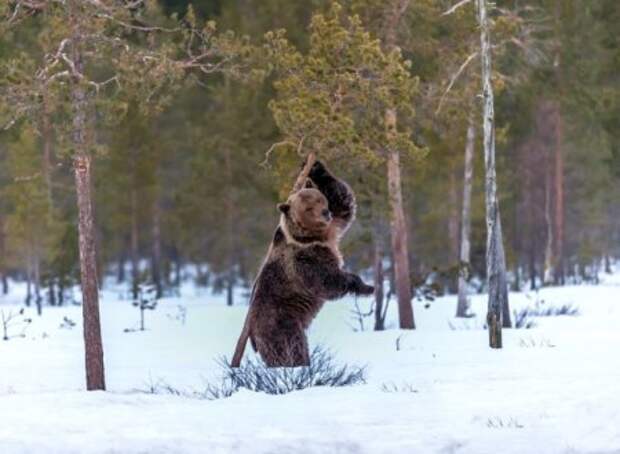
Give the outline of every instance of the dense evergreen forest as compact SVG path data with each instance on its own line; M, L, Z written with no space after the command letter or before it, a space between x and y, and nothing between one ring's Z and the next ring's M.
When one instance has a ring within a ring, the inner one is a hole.
M486 235L480 30L474 2L447 0L341 0L339 7L322 0L198 1L192 6L184 0L100 2L112 6L95 11L99 2L66 0L76 9L66 17L43 1L2 1L3 23L0 40L0 292L7 292L11 279L29 281L28 305L66 305L67 289L80 282L78 219L85 202L76 195L76 185L91 188L96 285L118 282L137 290L139 283L152 282L161 294L172 294L188 279L228 295L229 304L243 304L234 288L250 287L277 224L276 204L285 198L305 156L311 149L356 190L358 201L357 221L344 243L347 266L376 280L378 306L390 294L409 299L430 290L457 293L459 275L484 292ZM620 252L620 4L615 0L498 0L489 13L496 123L497 187L509 283L514 289L595 279ZM78 168L92 168L92 182L78 179ZM383 275L393 284L383 289Z

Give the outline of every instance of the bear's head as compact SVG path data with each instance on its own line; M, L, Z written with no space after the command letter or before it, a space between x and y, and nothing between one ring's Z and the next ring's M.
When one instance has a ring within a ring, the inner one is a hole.
M285 203L278 204L278 208L281 213L281 225L286 234L294 240L303 243L315 241L324 241L328 238L332 216L329 210L327 200L323 194L318 190L311 187L306 187L292 194Z

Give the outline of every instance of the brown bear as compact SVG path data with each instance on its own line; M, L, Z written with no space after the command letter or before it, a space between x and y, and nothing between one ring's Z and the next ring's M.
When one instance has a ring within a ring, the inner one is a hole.
M239 367L248 337L268 367L288 367L309 365L309 350L305 331L324 304L326 300L340 298L346 294L371 295L375 288L364 283L360 277L342 269L343 261L339 248L339 241L355 217L356 206L354 194L346 183L334 177L320 161L316 161L311 168L306 186L290 196L286 202L278 205L281 217L271 245L253 288L248 315L232 361L232 367Z

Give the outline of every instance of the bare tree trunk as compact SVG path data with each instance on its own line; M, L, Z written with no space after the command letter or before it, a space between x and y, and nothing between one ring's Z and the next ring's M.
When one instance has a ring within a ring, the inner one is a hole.
M153 207L152 256L152 277L156 290L156 297L160 299L163 293L161 274L161 214L158 197L156 197Z
M459 249L459 212L458 194L456 169L456 165L453 164L449 174L449 199L450 211L448 219L448 230L450 245L450 255L449 259L451 264L453 260L458 264L460 258ZM458 273L449 276L448 285L450 293L456 293L458 286Z
M118 283L124 283L125 281L125 277L126 253L126 249L127 248L123 247L118 259L117 282Z
M225 169L228 187L225 198L226 208L227 238L227 270L226 272L227 302L228 307L234 305L234 286L236 277L235 272L235 216L234 209L235 205L233 197L233 181L231 155L230 149L228 147L224 150L225 154Z
M612 274L613 272L611 266L611 262L609 254L605 254L604 259L604 270L606 274Z
M554 273L553 268L554 261L553 252L554 235L553 234L553 222L551 214L551 188L552 184L551 167L548 158L545 163L545 201L544 210L546 229L546 239L544 261L544 266L543 283L546 285L552 282Z
M139 261L139 237L137 213L138 208L137 193L135 186L135 180L132 184L130 195L131 203L131 211L130 216L131 222L130 245L130 252L132 271L131 269L132 283L132 297L135 301L138 297L138 293L140 276Z
M45 182L50 213L51 213L52 203L52 174L51 176L53 149L53 130L51 124L51 114L49 111L49 103L45 94L43 98L43 103L41 123L43 146L43 161L42 169Z
M37 315L42 316L42 301L41 292L40 269L40 260L37 242L35 240L35 244L33 246L33 252L31 256L32 260L32 273L34 289L34 299L37 310Z
M84 326L85 356L87 390L105 390L103 351L100 322L98 288L96 264L95 237L94 223L92 211L91 178L91 158L84 150L74 157L74 167L78 202L79 224L79 248L81 275L82 299ZM83 125L83 114L76 108L74 125ZM74 145L80 145L79 149L84 149L84 145L79 136L74 141ZM77 101L74 96L74 105L81 106L78 93ZM79 88L74 91L81 91Z
M563 71L561 57L561 50L559 47L556 53L554 62L555 80L559 91L560 97L555 106L555 239L555 279L558 284L564 284L564 227L565 223L564 214L564 158L563 154L564 138L564 130L561 101L563 93ZM554 18L556 39L561 39L562 9L562 5L567 2L560 0L555 0Z
M400 159L400 151L396 149L389 149L387 157L387 174L390 217L391 242L394 270L395 288L398 302L399 320L400 329L415 329L415 325L412 301L412 294L407 231L403 204ZM393 0L390 4L386 13L384 36L385 47L389 50L395 49L397 42L397 31L400 20L408 7L410 0ZM386 133L388 137L396 133L397 127L397 113L395 109L389 108L385 110L385 119Z
M487 320L489 335L489 343L491 348L502 348L502 330L503 318L508 308L508 292L506 279L505 260L499 206L497 195L497 187L495 161L495 128L494 99L492 83L492 71L489 21L487 13L487 0L477 0L480 30L483 92L484 103L483 120L485 163L485 185L487 236L486 254L488 289L489 295Z
M25 305L30 308L32 297L32 271L31 260L30 256L28 256L27 263L26 275L27 283L27 289L25 301Z
M384 309L383 305L384 301L384 281L383 258L384 253L383 248L383 242L379 232L375 231L373 235L374 250L373 276L375 291L374 295L375 301L374 313L375 317L374 331L381 331L385 329L385 321L383 315Z
M402 195L400 160L399 150L388 150L387 169L389 202L391 214L390 218L391 240L394 268L395 289L397 297L399 313L399 324L401 329L415 329L411 290L410 268L408 250L407 230L405 220ZM388 131L396 131L396 113L389 108L385 114Z
M555 235L555 243L556 247L555 254L555 279L558 284L564 284L563 260L564 238L564 168L563 145L563 121L560 104L556 105L556 124L555 133L556 137L555 144Z
M466 141L464 167L463 202L462 206L461 227L460 261L459 266L460 268L458 282L458 297L456 317L468 317L470 308L467 292L467 281L465 273L469 273L470 265L471 233L471 199L473 182L475 138L475 124L474 109L472 108L470 112Z
M5 249L5 240L4 225L4 221L2 217L0 217L0 274L2 290L2 294L4 295L8 294L9 288L8 284L8 280L6 272L6 264L3 262L6 256Z
M73 135L72 140L74 148L73 164L77 196L80 265L81 277L83 321L85 352L86 385L88 390L105 390L103 350L100 321L95 242L95 229L92 209L91 178L91 157L88 150L87 126L88 102L86 93L82 83L77 77L73 79L71 89L71 98L73 122ZM73 61L78 72L82 73L83 69L80 47L82 33L79 23L75 23L73 33Z

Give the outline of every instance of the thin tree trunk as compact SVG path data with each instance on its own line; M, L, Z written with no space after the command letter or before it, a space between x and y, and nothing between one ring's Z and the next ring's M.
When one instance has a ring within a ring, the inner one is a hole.
M449 173L449 200L450 210L448 220L448 230L450 245L450 255L449 259L451 265L453 261L457 263L460 261L459 242L459 212L458 194L456 169L456 165L453 165ZM458 272L449 276L448 285L450 293L455 293L458 288Z
M375 318L374 331L381 331L385 329L385 321L383 316L384 306L383 308L384 298L384 280L383 257L384 255L382 237L376 228L373 237L374 249L373 278L375 290L374 296L375 300L375 305L374 312Z
M553 281L554 269L553 245L554 241L553 228L553 222L551 214L551 188L552 184L551 167L549 160L546 160L545 165L545 201L544 210L546 229L546 239L544 261L544 271L543 284L548 285Z
M467 281L465 273L469 273L470 265L471 233L471 200L473 180L475 141L475 124L474 109L472 108L470 112L466 141L464 165L464 174L463 197L461 224L461 235L459 272L458 287L457 317L465 317L469 316L470 307L467 292Z
M125 282L126 276L125 270L126 260L126 251L125 247L123 247L118 259L117 282L118 283L120 284Z
M2 290L2 294L4 295L8 294L9 289L8 280L6 272L6 264L4 261L6 256L5 251L5 243L4 222L2 217L0 217L0 274Z
M163 293L161 274L161 214L158 197L156 197L153 207L152 255L152 278L155 285L157 298L161 298Z
M34 290L34 299L37 310L37 315L42 316L42 301L41 292L40 269L40 261L38 247L36 243L33 245L32 264L32 271Z
M32 296L32 277L31 260L30 256L28 256L26 273L27 285L27 291L25 301L25 305L30 308Z
M390 150L388 154L387 168L389 201L391 214L390 224L392 252L393 256L395 288L399 311L399 324L401 329L415 329L414 317L412 303L410 271L407 238L407 232L403 207L400 165L400 153L396 150ZM394 123L396 119L394 112L389 110L386 114L386 124Z
M556 105L556 118L555 133L556 137L555 144L555 236L554 234L556 247L555 254L555 279L558 284L564 284L563 260L564 238L564 168L563 145L563 121L560 104Z
M130 217L131 221L130 246L131 265L132 269L131 271L132 283L131 281L132 289L132 297L135 301L138 297L138 293L140 276L139 261L139 237L137 213L138 209L137 192L135 186L135 182L134 180L130 193L131 210Z
M73 164L77 196L80 268L81 276L83 322L85 351L86 385L88 390L105 390L104 364L100 322L97 274L97 262L95 246L95 231L92 207L91 180L91 157L88 150L87 126L88 102L86 93L81 81L74 77L71 88L71 96L73 123L73 135L72 140L74 148ZM78 72L82 73L83 69L80 47L82 36L79 23L75 23L73 33L73 61Z
M564 128L561 101L563 94L563 72L561 54L561 50L559 47L555 56L554 67L556 83L560 97L555 106L555 247L555 279L558 284L564 284L564 227L565 223L564 214L564 158L563 154L564 140ZM562 4L567 3L562 0L555 0L554 18L556 39L561 39L562 13Z
M604 259L604 270L606 274L612 274L613 272L611 266L611 262L609 254L605 254Z
M48 209L51 215L52 201L52 174L51 176L53 149L53 130L51 124L51 114L49 111L49 106L46 94L43 97L43 105L41 123L43 146L43 158L42 169L47 192L48 204Z
M225 169L228 187L225 198L226 208L227 238L227 252L228 256L227 261L227 305L231 307L234 303L234 294L233 292L235 280L235 216L234 209L235 205L233 197L234 196L231 154L230 150L227 146L224 151L225 155Z
M399 319L399 325L401 329L415 329L415 325L412 301L412 294L407 231L403 203L401 178L400 153L399 149L389 149L387 155L387 175L390 216L391 243L394 269L395 289L398 303ZM386 18L384 32L384 40L386 49L390 51L397 46L397 31L400 20L408 8L410 0L395 0L386 12ZM386 134L388 138L397 132L397 113L395 109L389 107L385 112L385 118Z
M489 343L491 348L502 348L502 324L506 322L503 318L508 309L508 292L506 278L505 261L499 205L497 195L497 188L495 160L495 129L494 98L491 78L492 72L489 20L487 14L487 0L477 0L480 30L483 91L484 104L483 115L483 120L485 163L485 185L487 236L486 254L488 289L489 295L487 320L489 335Z

